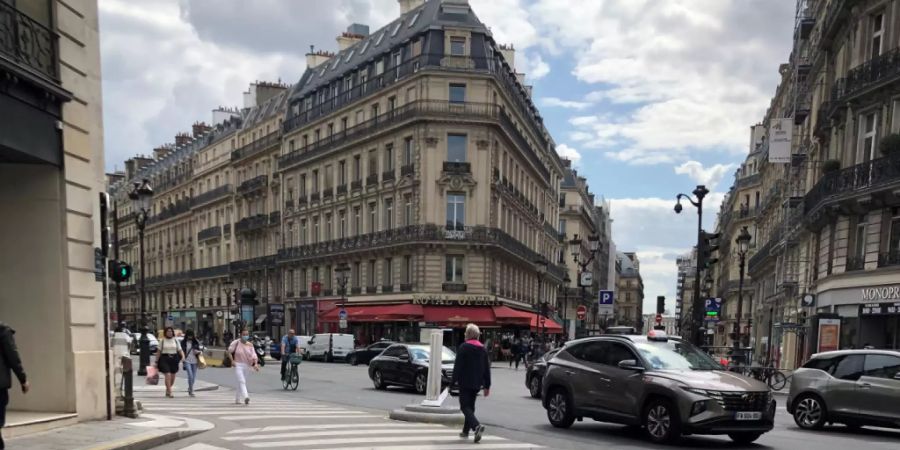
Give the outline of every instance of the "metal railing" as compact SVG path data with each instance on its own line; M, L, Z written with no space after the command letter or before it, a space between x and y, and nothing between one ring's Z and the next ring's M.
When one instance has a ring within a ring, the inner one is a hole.
M191 278L193 279L210 278L214 277L227 276L230 272L229 268L229 264L224 264L222 265L204 268L195 269L191 271Z
M197 238L198 242L207 240L211 239L220 238L222 235L222 230L221 226L214 226L205 229L199 232L198 233Z
M266 135L254 141L235 150L231 154L231 161L237 161L243 158L251 156L264 150L269 149L280 144L282 134L281 129Z
M57 49L58 35L50 28L36 21L6 2L0 1L0 53L6 57L41 76L58 83L59 78L59 65Z
M843 103L859 93L870 87L900 79L900 48L894 48L850 70L845 77L836 81L832 90L831 101L838 103Z
M236 223L234 229L235 233L244 233L264 228L268 225L269 217L265 214L258 214L253 216L247 217L240 220Z
M265 256L247 259L231 262L229 266L231 272L238 272L250 270L256 270L266 268L274 268L276 260L274 255L268 255L270 256Z
M845 269L847 272L854 271L859 271L865 268L865 256L848 256L846 260L846 264Z
M188 198L170 205L164 208L157 214L148 218L148 223L154 223L172 218L188 212L190 211L192 202L190 198Z
M461 174L466 174L471 173L471 164L468 162L458 162L444 161L442 169L444 173Z
M900 249L893 249L888 252L879 254L878 263L878 267L882 267L895 266L900 265Z
M195 196L192 201L192 207L196 207L215 200L231 195L233 192L231 184L226 184Z
M804 197L804 210L807 215L824 204L842 197L856 195L862 192L893 184L900 184L900 156L890 156L876 159L849 167L838 171L825 174Z
M239 185L237 189L237 193L241 195L245 195L253 192L257 190L265 188L268 184L268 175L260 175L245 181Z
M401 166L401 176L413 175L414 171L414 165L412 164L409 164Z

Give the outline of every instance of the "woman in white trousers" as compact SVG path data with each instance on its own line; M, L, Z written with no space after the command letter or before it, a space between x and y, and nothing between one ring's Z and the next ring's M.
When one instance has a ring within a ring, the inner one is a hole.
M239 403L249 404L250 400L246 384L246 374L251 369L258 371L258 359L253 345L249 339L249 330L243 329L239 340L233 341L230 345L228 351L234 362L234 366L237 383L236 391L235 404L241 404Z

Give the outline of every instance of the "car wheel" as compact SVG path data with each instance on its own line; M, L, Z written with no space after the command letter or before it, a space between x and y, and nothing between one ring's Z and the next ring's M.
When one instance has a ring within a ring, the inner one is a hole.
M535 375L531 377L529 384L529 388L530 394L532 398L541 398L541 376Z
M681 437L681 429L680 420L677 410L670 401L663 399L655 399L648 404L644 411L643 418L643 422L649 439L655 443L671 443Z
M427 388L427 377L424 372L420 372L415 379L415 391L419 394L424 394Z
M730 439L737 444L742 445L747 445L752 443L756 441L762 434L757 432L739 432L737 433L729 433L728 435Z
M572 402L567 392L561 388L555 388L548 394L549 398L547 401L547 414L549 422L555 427L560 428L568 428L574 423L575 419Z
M823 401L817 395L807 394L797 398L794 408L793 416L796 424L803 429L815 430L820 429L825 425L827 418L827 411Z
M387 388L387 386L384 381L383 376L380 370L374 370L372 377L373 383L375 388L379 390L383 390Z
M353 366L357 366L358 364L358 362L356 354L354 354L349 357L349 363Z

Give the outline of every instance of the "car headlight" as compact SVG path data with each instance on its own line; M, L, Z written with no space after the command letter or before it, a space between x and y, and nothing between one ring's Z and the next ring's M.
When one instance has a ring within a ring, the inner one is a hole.
M722 400L722 393L718 391L714 391L696 388L689 387L685 387L684 390L691 393L719 401Z

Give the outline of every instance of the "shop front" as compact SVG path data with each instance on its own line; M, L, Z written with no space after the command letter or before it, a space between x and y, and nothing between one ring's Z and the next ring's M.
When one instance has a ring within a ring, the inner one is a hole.
M839 348L845 349L871 347L879 349L900 349L900 284L893 283L860 287L837 289L821 292L818 297L817 312L821 315L833 315L835 320L839 321Z

